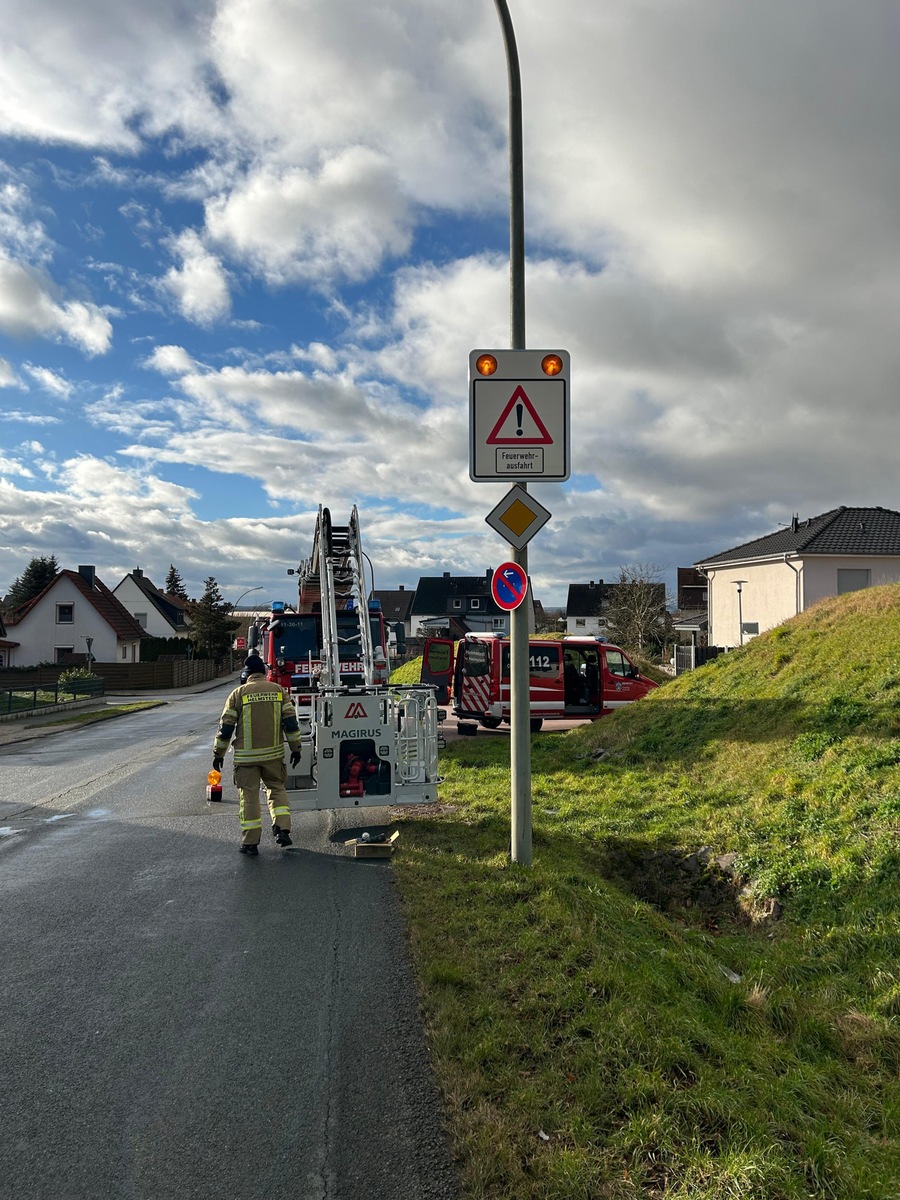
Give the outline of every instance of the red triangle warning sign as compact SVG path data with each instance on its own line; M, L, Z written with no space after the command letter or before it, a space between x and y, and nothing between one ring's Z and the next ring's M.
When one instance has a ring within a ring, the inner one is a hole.
M553 440L522 386L518 385L486 440L486 445L553 445Z

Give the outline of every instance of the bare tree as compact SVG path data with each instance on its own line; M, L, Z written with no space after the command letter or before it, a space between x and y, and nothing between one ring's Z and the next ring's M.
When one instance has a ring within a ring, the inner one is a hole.
M608 588L609 601L605 616L611 635L619 644L642 651L657 647L667 640L671 629L671 616L667 608L668 597L663 579L663 568L656 564L647 562L638 562L620 566L618 580Z

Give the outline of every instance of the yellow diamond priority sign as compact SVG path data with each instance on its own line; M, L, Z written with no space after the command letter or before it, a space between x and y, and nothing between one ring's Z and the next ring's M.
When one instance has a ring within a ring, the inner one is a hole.
M486 522L512 546L520 550L524 548L530 540L546 523L552 514L540 504L535 499L524 487L516 484L486 518Z

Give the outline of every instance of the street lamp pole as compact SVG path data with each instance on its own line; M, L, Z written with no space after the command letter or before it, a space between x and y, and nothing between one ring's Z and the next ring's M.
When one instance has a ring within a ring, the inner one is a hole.
M511 857L513 862L532 865L531 732L530 724L529 635L528 618L530 595L510 613L510 750L511 774ZM503 32L508 69L509 119L510 231L510 276L511 350L526 350L525 311L525 280L523 129L521 77L514 29L506 0L494 0ZM518 549L510 546L510 555L513 562L520 566L528 580L528 548Z
M733 583L736 587L737 591L738 617L739 623L739 643L742 647L744 643L742 613L742 586L749 581L743 580L734 580Z
M263 590L262 584L258 586L248 589L243 592L232 605L232 612L234 612L240 602L246 595L258 590Z

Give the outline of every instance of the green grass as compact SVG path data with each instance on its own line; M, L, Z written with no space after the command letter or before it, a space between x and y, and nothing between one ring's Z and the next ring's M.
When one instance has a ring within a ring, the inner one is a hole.
M53 692L39 691L35 693L34 689L23 689L16 691L5 689L0 695L0 716L23 711L31 711L65 702L65 696L58 696Z
M900 1184L900 587L885 587L831 600L693 673L680 677L622 713L567 734L542 733L533 739L534 866L509 863L509 744L505 738L462 739L441 753L441 813L405 820L394 868L408 916L430 1043L468 1196L480 1200L623 1200L634 1197L703 1200L897 1200ZM686 879L677 865L704 846L709 865ZM716 869L713 855L735 857L732 875Z
M27 729L40 728L62 724L85 723L93 723L125 715L150 708L155 708L168 702L162 700L142 701L123 705L111 706L98 710L90 710L64 715L60 714L58 720L42 720L38 725L24 725Z
M420 682L422 663L422 656L418 656L396 668L391 673L390 678L390 682L396 684L412 684Z

